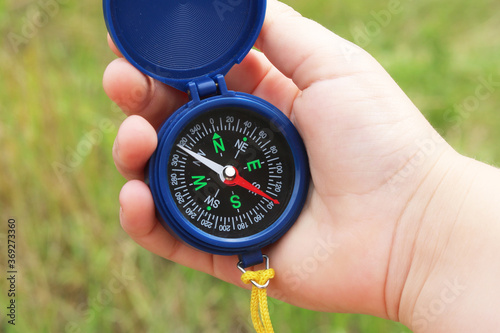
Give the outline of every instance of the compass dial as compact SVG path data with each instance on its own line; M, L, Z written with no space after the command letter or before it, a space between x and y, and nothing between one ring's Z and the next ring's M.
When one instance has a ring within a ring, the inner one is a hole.
M256 234L271 226L283 213L290 201L294 187L295 177L295 166L292 151L284 135L273 122L259 114L242 108L224 107L206 112L195 118L182 129L175 140L169 158L166 172L170 191L177 208L188 221L203 232L222 238L240 238Z

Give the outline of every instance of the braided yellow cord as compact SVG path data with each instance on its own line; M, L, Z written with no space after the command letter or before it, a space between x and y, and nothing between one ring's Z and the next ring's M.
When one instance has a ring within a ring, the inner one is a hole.
M251 316L254 327L257 333L274 333L269 313L267 299L267 291L265 287L263 290L253 285L251 297ZM241 279L245 284L249 284L253 281L260 285L264 285L275 276L275 271L271 268L266 270L254 271L248 271L242 275ZM259 305L260 307L260 317L259 314Z

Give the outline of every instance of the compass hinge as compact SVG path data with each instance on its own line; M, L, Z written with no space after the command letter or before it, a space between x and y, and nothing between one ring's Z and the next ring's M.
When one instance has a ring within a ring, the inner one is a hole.
M239 266L243 267L241 268L246 268L260 264L264 261L264 257L261 251L262 250L255 250L257 251L247 253L240 255L239 256L240 262Z
M188 91L190 98L194 101L199 101L206 98L217 95L227 93L227 89L225 81L223 75L218 75L213 78L207 77L201 78L188 84Z

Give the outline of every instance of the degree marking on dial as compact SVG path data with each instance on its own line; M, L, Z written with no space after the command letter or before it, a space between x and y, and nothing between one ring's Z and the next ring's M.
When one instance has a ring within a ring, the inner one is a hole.
M257 127L255 127L253 131L249 136L255 141L254 137L253 136L253 135L257 129Z
M253 222L249 215L248 211L246 215L251 224L253 224Z
M186 203L183 207L184 208L185 208L194 200L192 199Z
M265 143L265 144L261 146L262 149L272 141L270 139L269 141Z
M207 128L206 128L204 123L202 123L202 125L207 136L208 134L209 136L208 130L207 132Z
M272 162L276 160L279 160L279 157L276 157L272 159L268 159L268 162Z
M192 142L193 140L193 144L194 144L198 143L188 134L185 135L188 137Z
M239 127L240 121L240 120L239 118L236 126L236 130L237 132Z
M259 202L258 206L262 209L263 209L265 213L268 213L268 211L262 206L260 202Z

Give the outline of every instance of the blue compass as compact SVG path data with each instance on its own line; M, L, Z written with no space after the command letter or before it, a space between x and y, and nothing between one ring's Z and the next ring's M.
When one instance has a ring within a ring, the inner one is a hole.
M193 247L206 252L223 255L239 255L245 268L262 262L262 248L278 240L293 224L302 210L309 188L309 171L306 151L297 130L286 116L271 104L255 96L227 89L224 76L234 64L241 62L255 42L264 20L266 0L227 0L223 1L191 0L104 0L105 20L112 39L126 59L145 74L189 94L190 101L174 113L162 126L158 134L158 146L148 165L148 182L153 195L159 219L172 234Z

